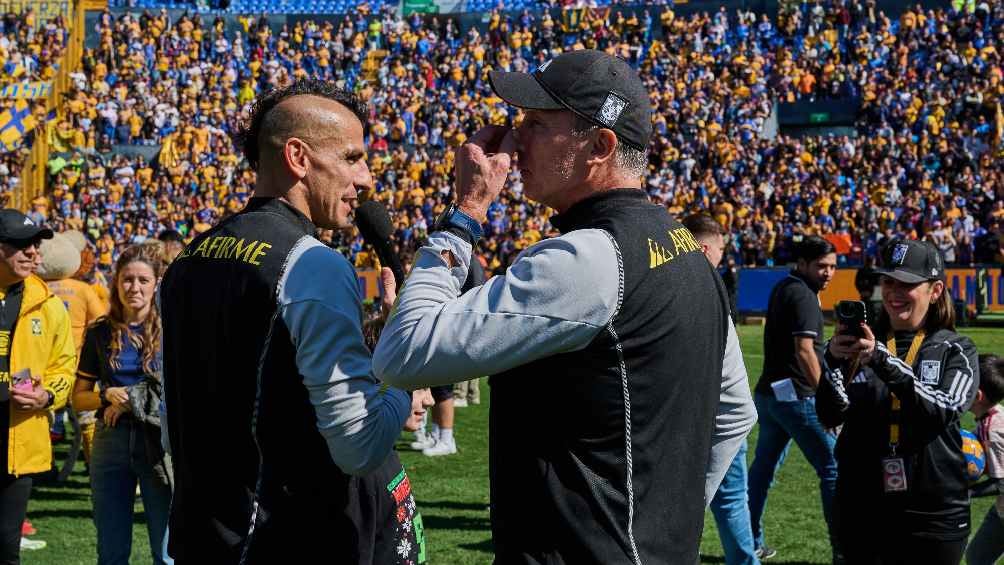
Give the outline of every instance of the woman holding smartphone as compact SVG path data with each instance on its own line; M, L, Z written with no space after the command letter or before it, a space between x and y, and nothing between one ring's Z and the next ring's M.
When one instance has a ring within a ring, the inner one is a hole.
M839 544L848 563L861 564L922 563L936 565L960 564L970 530L968 483L960 433L960 419L975 397L979 379L976 347L968 338L955 333L953 305L944 280L944 262L938 250L928 242L894 241L883 250L883 268L878 269L883 307L874 327L863 323L857 328L841 325L827 347L817 401L818 418L829 428L843 426L836 445L838 468L835 526Z
M116 263L109 314L88 328L81 353L73 397L74 406L80 410L98 410L98 422L93 443L90 470L94 519L97 530L99 564L127 564L131 553L133 513L136 486L138 481L146 517L153 563L160 564L171 562L163 550L172 491L169 462L161 447L158 409L161 395L160 316L154 304L155 290L164 269L163 256L158 242L132 246L124 251ZM100 393L94 390L94 383L100 383Z

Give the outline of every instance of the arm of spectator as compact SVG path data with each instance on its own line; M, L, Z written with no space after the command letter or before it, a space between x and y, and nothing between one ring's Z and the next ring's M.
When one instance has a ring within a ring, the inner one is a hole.
M844 370L839 359L835 358L830 353L828 344L822 363L822 377L816 392L816 408L819 419L825 428L834 429L843 424L846 412L850 405L844 382Z
M457 382L484 375L495 374L554 354L582 349L606 327L619 307L622 290L619 253L612 238L604 230L580 230L535 244L520 255L504 275L492 277L484 284L461 295L461 287L467 277L472 246L458 236L445 232L432 233L428 245L419 251L416 262L374 352L374 369L377 375L398 387L413 388Z
M372 375L370 351L365 346L362 329L362 306L355 273L348 261L313 238L304 238L291 253L279 289L280 310L278 323L285 324L296 352L296 363L316 414L318 429L326 441L333 460L347 474L362 475L381 464L389 454L410 412L411 400L407 393L384 386Z
M77 367L76 375L71 402L73 408L79 411L96 410L101 407L100 394L95 390L95 386L99 379L100 373L100 356L98 350L98 342L94 328L88 328L84 336L84 341L80 353L80 357Z
M793 317L792 324L792 332L796 361L802 373L808 379L808 384L814 388L818 387L822 372L818 356L815 350L815 340L820 339L819 330L823 325L822 313L817 295L804 285L789 285L785 300Z
M870 365L876 374L903 403L904 419L909 418L910 426L915 427L921 436L939 433L946 426L960 418L973 402L977 391L979 374L976 348L968 337L961 337L942 342L937 345L947 349L942 361L938 362L937 383L931 384L928 379L920 380L910 366L890 352L882 342L878 340Z
M60 300L53 298L54 303L47 306L47 314L50 318L53 335L46 369L41 378L41 386L53 396L52 410L59 410L67 404L73 387L77 357L69 315L65 307Z
M808 380L810 385L814 388L818 387L822 373L822 369L814 347L814 337L809 337L796 335L794 338L795 350L795 356L799 367Z
M711 454L706 475L705 496L706 505L711 502L725 474L756 421L757 415L750 390L747 372L744 364L737 333L731 319L728 319L728 333L722 373L722 386L711 449Z

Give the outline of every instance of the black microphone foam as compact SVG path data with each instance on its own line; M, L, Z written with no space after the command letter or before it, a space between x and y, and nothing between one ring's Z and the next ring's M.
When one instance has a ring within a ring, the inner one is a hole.
M399 258L394 251L391 239L394 229L390 216L383 205L376 201L371 200L359 205L355 210L356 224L365 242L374 248L382 264L390 268L393 272L397 289L402 284L404 277L404 271Z

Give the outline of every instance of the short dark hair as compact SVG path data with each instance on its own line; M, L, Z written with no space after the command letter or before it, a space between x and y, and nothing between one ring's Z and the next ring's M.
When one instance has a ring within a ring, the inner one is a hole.
M682 221L683 225L697 238L725 234L722 226L713 218L709 215L704 213L696 213L689 216Z
M1004 400L1004 359L994 354L981 354L979 357L979 387L990 404L996 404Z
M158 240L162 242L184 242L184 238L181 233L176 230L169 229L160 232L157 237Z
M805 261L807 263L818 259L824 256L835 252L835 248L833 244L821 237L813 235L804 237L802 241L796 245L795 252L796 259Z
M257 170L260 160L260 139L265 119L274 108L285 99L296 96L309 95L326 98L342 104L358 118L365 128L367 121L367 106L357 95L338 87L333 82L317 79L302 79L280 89L272 90L254 102L247 120L243 122L235 136L235 142L241 149L251 168Z

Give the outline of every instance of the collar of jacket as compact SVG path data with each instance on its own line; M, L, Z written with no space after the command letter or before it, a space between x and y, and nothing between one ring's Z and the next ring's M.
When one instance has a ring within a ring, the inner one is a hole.
M273 212L285 217L302 227L306 233L313 235L317 229L314 223L301 212L284 200L276 197L252 197L242 211L244 213L260 210Z
M590 196L575 203L563 213L551 217L549 222L563 234L587 225L597 216L602 216L606 210L627 205L649 202L647 194L641 188L620 188L609 190Z
M21 311L19 317L30 310L38 307L48 299L55 296L43 280L35 275L30 275L24 282L24 288L22 300Z

